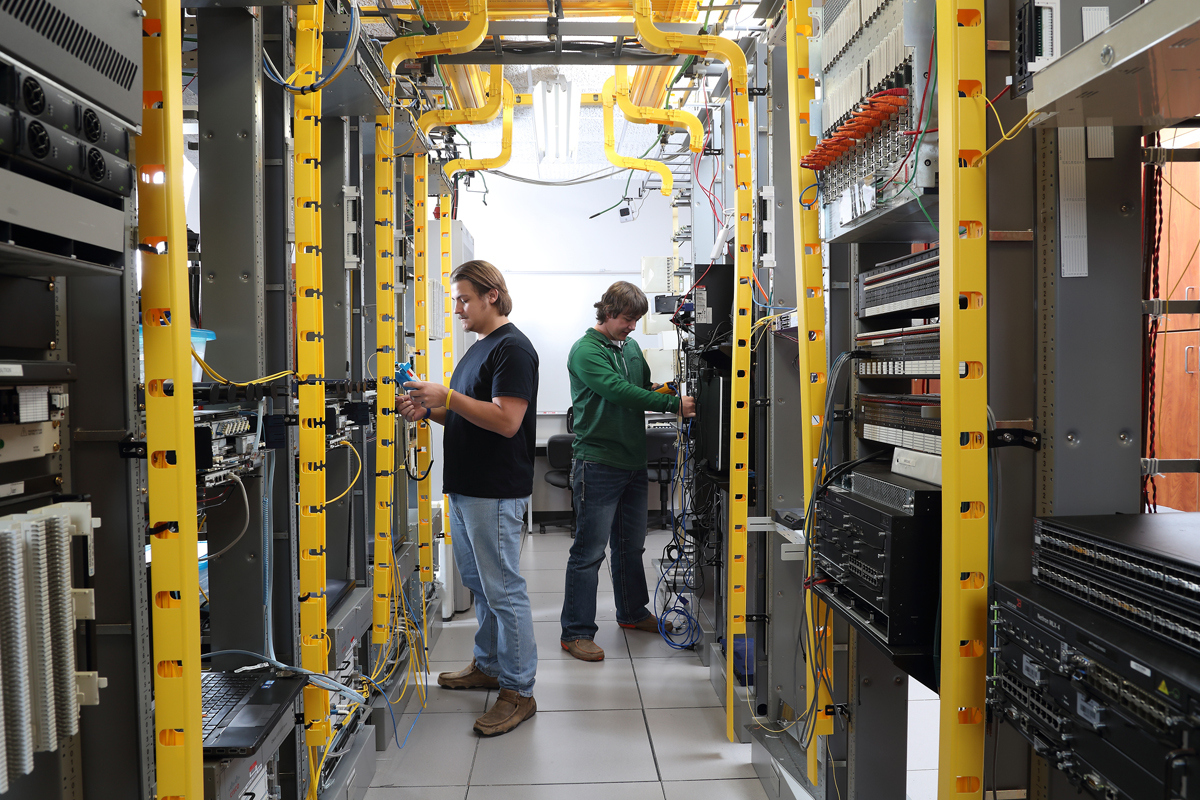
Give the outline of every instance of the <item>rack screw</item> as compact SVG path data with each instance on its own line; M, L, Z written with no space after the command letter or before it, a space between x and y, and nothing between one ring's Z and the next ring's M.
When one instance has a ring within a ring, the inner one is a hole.
M1112 63L1115 55L1114 51L1110 45L1105 45L1100 52L1100 59L1103 65L1107 66Z

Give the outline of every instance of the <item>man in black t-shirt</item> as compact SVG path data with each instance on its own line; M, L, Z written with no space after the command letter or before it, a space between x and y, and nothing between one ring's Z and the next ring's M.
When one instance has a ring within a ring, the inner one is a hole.
M539 357L529 340L506 318L512 306L502 274L489 262L474 260L461 265L451 274L453 306L466 331L475 332L479 339L461 356L448 388L435 382L413 381L403 384L408 393L397 398L397 411L411 422L430 420L444 425L443 493L448 495L451 535L455 559L465 586L473 591L479 628L475 638L474 659L463 671L439 674L439 686L460 689L499 689L497 701L474 725L476 732L489 736L508 732L537 711L532 693L537 662L532 615L526 584L518 569L522 527L533 485Z

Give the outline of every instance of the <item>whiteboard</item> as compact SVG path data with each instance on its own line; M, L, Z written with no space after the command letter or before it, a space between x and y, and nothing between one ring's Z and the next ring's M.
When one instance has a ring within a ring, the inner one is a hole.
M596 322L594 305L613 281L624 280L640 286L640 272L584 273L561 273L505 272L505 278L514 304L509 319L529 338L539 355L539 374L538 413L565 413L571 404L567 359L571 346ZM637 340L643 349L661 347L661 335L643 335L640 327L630 338Z

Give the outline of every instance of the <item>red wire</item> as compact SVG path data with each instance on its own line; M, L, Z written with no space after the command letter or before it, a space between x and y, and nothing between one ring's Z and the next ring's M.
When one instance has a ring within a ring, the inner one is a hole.
M927 76L925 84L923 88L922 97L916 121L919 127L923 119L925 103L929 87L933 80L932 67L936 43L936 29L931 39L931 44L929 62L927 68ZM906 154L900 165L889 179L882 186L886 186L894 181L911 156L916 145L917 138L913 137L911 141L909 150Z

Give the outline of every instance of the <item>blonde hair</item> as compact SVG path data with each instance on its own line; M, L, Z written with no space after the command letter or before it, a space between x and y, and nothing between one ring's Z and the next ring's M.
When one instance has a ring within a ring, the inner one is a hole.
M512 309L512 299L508 292L505 280L501 272L491 263L481 260L471 260L460 265L451 273L451 282L465 280L470 282L480 297L486 297L489 292L493 290L497 291L497 299L494 305L500 316L508 316Z

